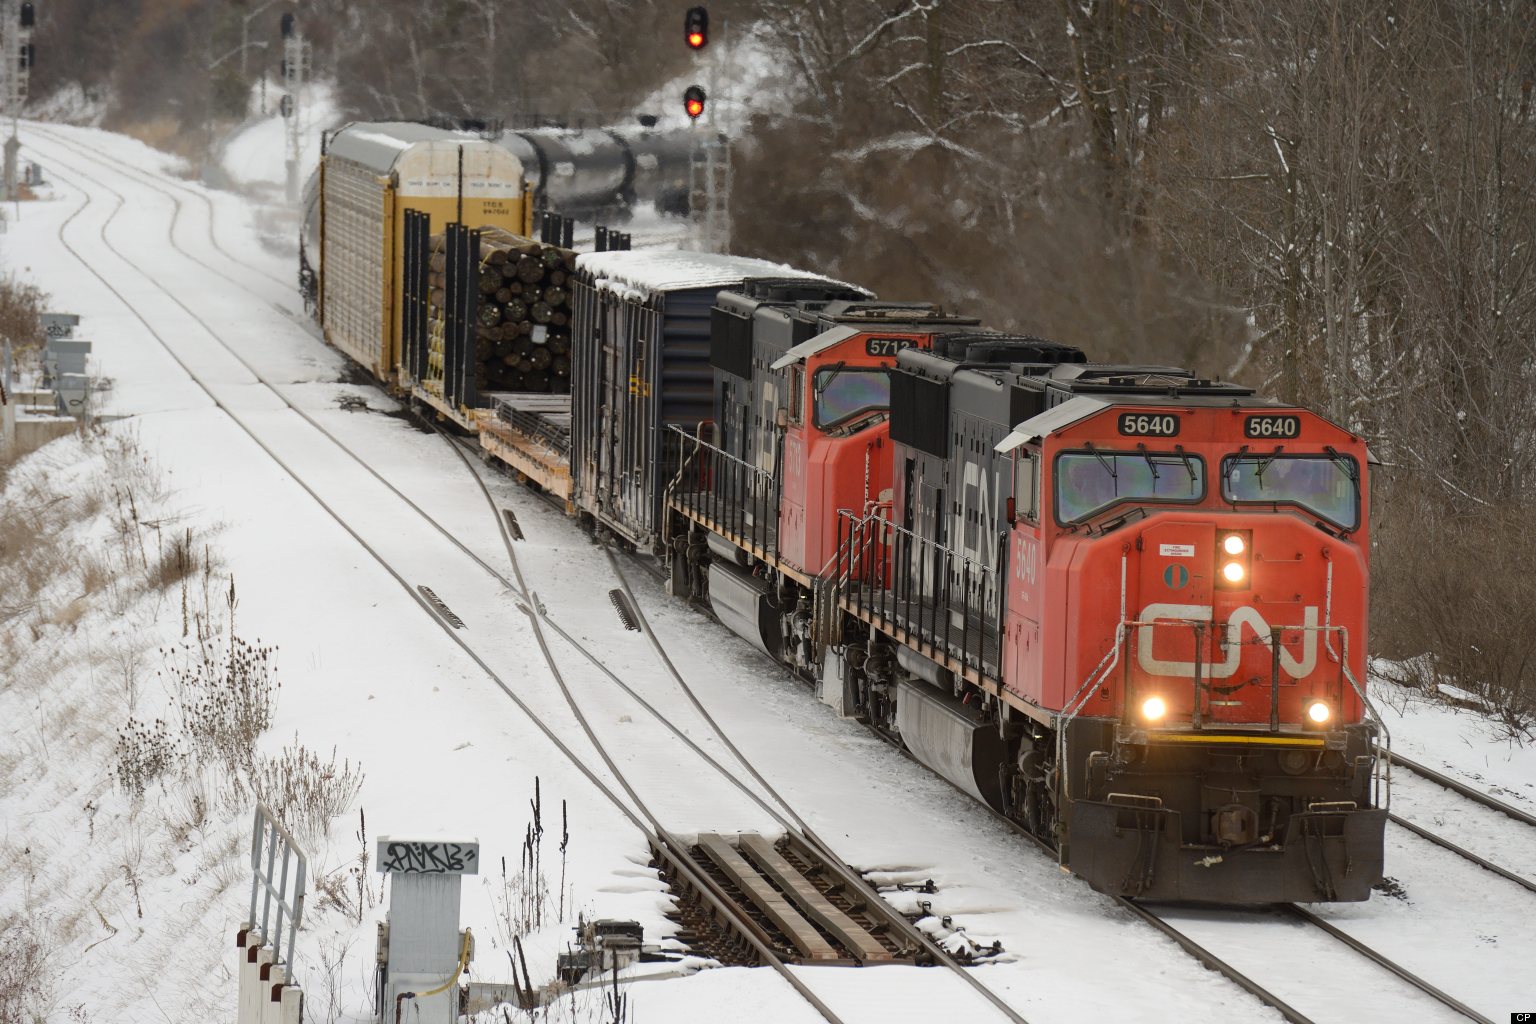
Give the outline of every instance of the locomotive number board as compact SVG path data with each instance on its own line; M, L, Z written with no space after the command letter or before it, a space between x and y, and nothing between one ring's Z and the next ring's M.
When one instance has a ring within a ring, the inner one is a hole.
M1244 436L1251 439L1267 439L1271 438L1286 439L1296 438L1300 434L1301 424L1300 417L1293 415L1255 415L1244 418Z
M877 357L894 357L901 351L913 347L916 343L910 339L870 337L865 340L866 355Z
M1174 437L1180 433L1180 416L1168 413L1134 413L1129 412L1118 415L1118 433L1124 436Z

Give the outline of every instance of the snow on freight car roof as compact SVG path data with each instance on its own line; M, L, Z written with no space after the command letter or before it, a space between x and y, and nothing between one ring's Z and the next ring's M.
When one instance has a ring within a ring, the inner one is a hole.
M686 251L630 250L581 254L577 258L578 269L590 276L597 288L640 301L658 293L696 288L724 287L755 278L818 281L826 278L758 258Z
M333 135L328 146L328 153L355 161L363 166L385 173L392 169L400 154L416 143L449 140L464 142L482 142L479 136L468 133L450 131L410 122L351 122Z

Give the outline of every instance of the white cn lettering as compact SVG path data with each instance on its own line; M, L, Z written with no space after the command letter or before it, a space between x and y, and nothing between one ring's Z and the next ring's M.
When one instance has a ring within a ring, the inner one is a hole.
M1233 611L1226 626L1225 661L1205 663L1201 673L1206 678L1227 679L1237 672L1242 657L1242 630L1246 624L1259 642L1268 646L1272 635L1271 627L1253 607L1243 606ZM1303 653L1298 660L1283 645L1280 652L1280 666L1288 676L1299 679L1310 675L1316 667L1318 610L1317 606L1306 606L1303 616ZM1159 660L1153 653L1156 627L1142 626L1138 631L1138 664L1148 674L1187 678L1194 678L1194 662ZM1180 624L1210 623L1213 613L1212 606L1153 603L1144 608L1138 618L1144 623L1160 620L1172 620Z

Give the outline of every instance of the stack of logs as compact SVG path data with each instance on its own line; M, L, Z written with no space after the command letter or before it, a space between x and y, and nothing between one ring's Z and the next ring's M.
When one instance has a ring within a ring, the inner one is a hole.
M494 227L481 228L475 319L476 340L469 364L479 391L569 392L570 358L570 284L575 275L575 253L571 250L541 243ZM443 321L447 282L447 260L443 234L431 237L429 317L435 321Z

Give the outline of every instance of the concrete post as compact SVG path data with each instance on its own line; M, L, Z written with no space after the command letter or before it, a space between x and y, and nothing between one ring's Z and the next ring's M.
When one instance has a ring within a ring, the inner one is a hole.
M270 962L271 948L264 945L264 937L259 930L252 928L243 931L243 945L240 951L239 976L239 1024L260 1024L261 996L260 975L262 964Z
M281 1024L281 994L288 981L286 965L273 963L266 966L263 970L265 975L261 983L261 1014L258 1024Z
M280 999L280 1024L302 1024L303 1004L302 990L294 984L283 988Z

